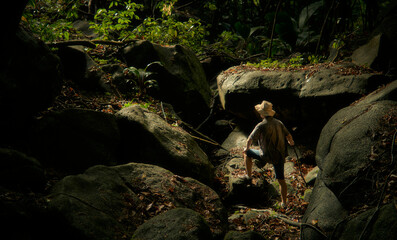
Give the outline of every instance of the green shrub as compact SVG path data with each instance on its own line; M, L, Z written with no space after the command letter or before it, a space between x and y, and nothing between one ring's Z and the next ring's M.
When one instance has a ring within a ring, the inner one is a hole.
M119 1L112 1L107 9L98 9L98 10L94 17L95 21L90 24L92 24L91 28L92 28L100 35L102 39L113 39L122 40L127 38L131 35L130 33L133 29L131 26L134 20L138 20L140 19L136 12L143 9L143 5L132 2L129 0L127 2Z
M208 35L206 28L201 24L200 20L193 19L191 18L184 22L179 21L172 16L167 16L167 17L158 19L150 18L146 18L141 25L136 28L133 33L140 38L142 38L156 43L163 44L179 44L188 47L197 53L201 53L206 45L208 45L208 41L204 38Z
M72 2L64 0L53 1L49 0L43 0L37 1L29 0L22 17L22 21L28 25L32 32L45 42L50 42L62 40L69 40L72 36L79 34L73 29L72 22L78 19L78 10L82 5L81 1L74 1Z

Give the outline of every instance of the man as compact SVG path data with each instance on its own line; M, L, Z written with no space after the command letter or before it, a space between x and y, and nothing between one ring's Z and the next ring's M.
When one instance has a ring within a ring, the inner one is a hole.
M247 176L250 180L252 172L252 159L254 158L265 163L267 162L273 164L276 178L279 184L282 202L280 207L285 207L287 203L287 186L284 177L284 165L286 153L286 148L285 139L292 147L294 143L292 136L281 121L272 117L276 114L272 108L273 104L267 101L263 101L262 103L255 106L256 111L259 113L263 121L256 125L256 126L252 132L248 137L246 147L244 150L244 158ZM260 150L251 149L251 146L254 141L259 143Z

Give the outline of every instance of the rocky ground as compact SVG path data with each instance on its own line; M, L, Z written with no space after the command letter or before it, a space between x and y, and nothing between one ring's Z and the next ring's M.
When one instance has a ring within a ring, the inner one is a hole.
M71 108L87 109L114 114L125 106L137 104L154 112L164 119L164 115L169 124L181 126L192 135L198 137L198 143L205 149L210 149L209 159L217 168L214 188L223 200L228 212L230 230L245 232L251 230L259 233L267 239L300 239L300 227L286 222L285 219L298 223L301 219L308 205L307 196L305 202L305 195L313 186L306 185L302 177L313 169L313 151L307 149L303 146L297 146L302 149L299 161L295 157L288 162L290 168L286 170L288 175L290 190L288 196L289 203L287 208L283 209L278 204L278 195L269 196L261 201L256 201L246 204L228 200L230 192L229 177L242 178L245 173L244 169L236 169L231 172L224 171L226 165L231 158L242 158L242 147L237 146L230 149L229 153L220 157L215 155L220 146L216 146L204 137L193 130L190 125L182 122L176 118L172 118L173 113L160 102L149 97L144 99L124 99L114 94L96 93L81 91L70 82L65 82L59 95L52 106L38 115L38 119L54 111L59 111ZM172 203L161 195L152 194L148 190L144 195L147 206L143 206L139 211L148 218L154 214L158 214L172 207ZM257 185L259 181L274 182L274 173L270 166L266 166L265 170L253 171L253 185ZM57 172L48 172L48 189L62 178ZM40 194L37 201L42 201ZM277 185L274 189L278 189Z

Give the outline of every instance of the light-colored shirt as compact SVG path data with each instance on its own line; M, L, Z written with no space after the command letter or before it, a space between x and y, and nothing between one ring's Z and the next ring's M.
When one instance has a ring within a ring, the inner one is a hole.
M281 121L275 118L271 117L263 118L263 121L256 125L256 126L248 138L251 138L253 142L257 141L260 148L260 155L263 160L269 163L276 164L285 161L286 151L286 136L290 135L289 132Z

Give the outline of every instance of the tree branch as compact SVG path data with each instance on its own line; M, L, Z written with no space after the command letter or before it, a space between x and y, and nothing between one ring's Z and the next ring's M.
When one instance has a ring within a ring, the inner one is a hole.
M111 45L122 46L129 43L137 41L137 40L118 41L110 40L71 40L67 41L63 41L46 43L47 46L52 47L60 47L71 46L80 45L85 46L91 48L95 48L97 43L98 44L107 45Z

